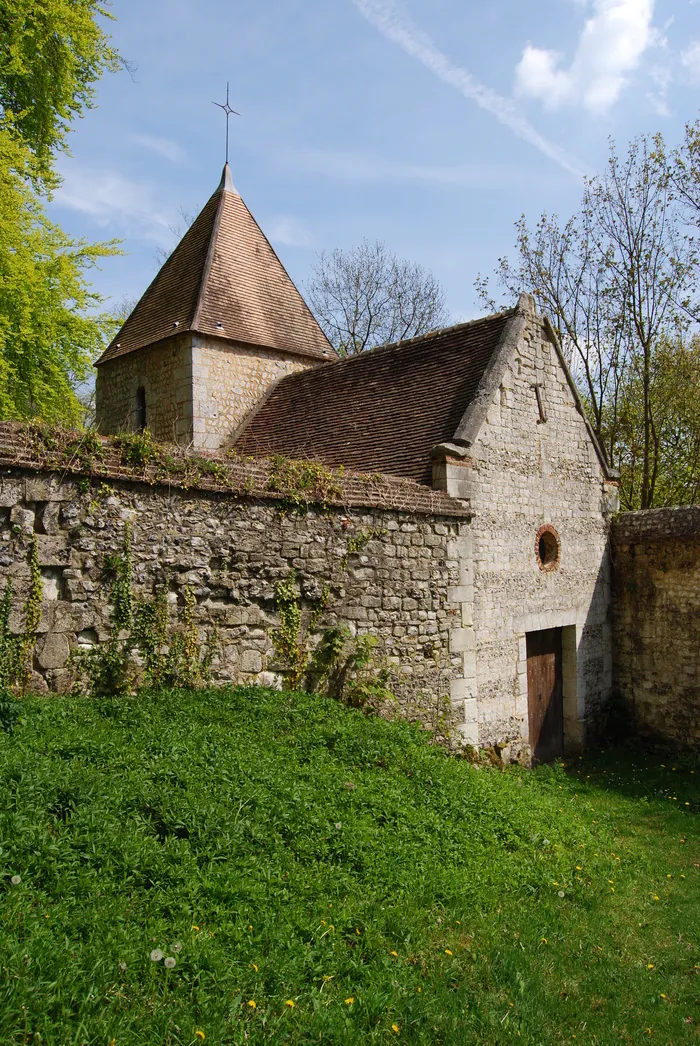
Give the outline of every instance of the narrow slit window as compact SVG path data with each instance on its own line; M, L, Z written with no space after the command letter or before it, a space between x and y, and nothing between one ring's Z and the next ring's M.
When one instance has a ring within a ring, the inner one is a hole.
M539 384L535 384L534 388L536 397L539 415L538 423L544 423L548 420L544 406L541 386Z
M146 410L146 396L145 389L143 386L138 388L136 395L136 427L139 432L146 428L147 421Z

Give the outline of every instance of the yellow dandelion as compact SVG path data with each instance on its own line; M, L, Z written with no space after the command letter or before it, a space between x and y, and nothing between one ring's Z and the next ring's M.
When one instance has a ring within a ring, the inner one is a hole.
M335 928L333 924L332 923L329 927L329 931L334 932L335 930Z
M355 932L357 936L361 935L361 930L360 932L359 928L356 928Z
M461 922L458 920L456 920L456 924L459 925L461 925Z
M258 972L258 965L255 963L251 963L251 965L255 972Z
M547 944L548 942L546 938L544 937L543 936L540 940L541 943L543 943Z
M393 949L390 953L392 956L397 957L398 957L398 952L394 950Z
M680 876L683 879L687 878L686 877L682 872Z
M290 999L285 1002L286 1006L292 1009L296 1006L294 1000Z
M666 998L666 995L663 993L661 993L661 998Z
M196 1030L195 1033L195 1037L199 1038L203 1042L205 1038L205 1034L204 1032L200 1030Z
M252 1009L255 1009L257 1004L256 1004L255 1000L251 999L252 1000L249 1000L247 1005Z
M195 925L193 925L192 928L193 931L199 932L200 928L199 926Z
M346 998L344 1001L345 1005L351 1005L355 1002L355 998L351 996L351 997Z
M659 896L657 895L653 895L653 900L657 901L659 900Z
M650 969L654 969L654 964L649 963L648 965L647 963L647 969L652 970Z
M578 866L577 864L576 869L577 870L582 870L582 866Z
M445 949L445 954L450 956L453 954L451 950L449 949Z
M391 1026L392 1031L397 1034L399 1033L399 1026L396 1024L394 1022Z

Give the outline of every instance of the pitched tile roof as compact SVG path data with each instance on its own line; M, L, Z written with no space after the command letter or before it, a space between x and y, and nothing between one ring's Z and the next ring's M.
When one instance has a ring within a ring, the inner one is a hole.
M410 478L429 485L432 477L431 453L436 444L451 440L516 309L485 318L448 328L282 378L236 440L236 449L245 454L276 455L319 460L329 465Z
M233 185L227 163L219 186L158 273L118 333L98 361L97 365L157 342L175 333L193 332L324 360L337 359L335 353L271 246Z

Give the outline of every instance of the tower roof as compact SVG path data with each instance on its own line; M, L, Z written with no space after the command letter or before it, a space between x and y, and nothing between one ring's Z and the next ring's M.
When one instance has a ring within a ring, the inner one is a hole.
M163 340L175 334L191 332L322 360L336 359L336 354L268 241L233 185L230 169L226 163L218 187L149 286L113 340L99 359L97 365Z

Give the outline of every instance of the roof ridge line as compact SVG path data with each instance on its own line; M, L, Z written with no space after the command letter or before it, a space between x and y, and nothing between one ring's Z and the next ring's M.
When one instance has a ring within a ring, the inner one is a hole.
M316 325L325 339L329 349L339 359L336 351L325 334L301 292L296 284L292 279L272 244L252 213L246 203L241 194L236 192L240 200L260 234L268 246L272 254L277 261L285 276L297 294L302 304L308 315ZM336 362L332 358L327 362Z
M437 329L399 341L375 346L369 350L365 350L345 356L340 356L335 360L330 360L329 363L334 366L350 364L393 349L403 349L411 345L442 334L467 328L482 323L509 315L513 315L518 311L519 303L511 308L452 325ZM300 376L304 372L294 372L284 376L279 381L291 380Z
M207 254L200 279L195 308L190 325L190 330L196 333L202 308L203 291L207 284L213 261L215 245L221 220L225 190L221 184L213 195L218 195L217 208L207 249Z

